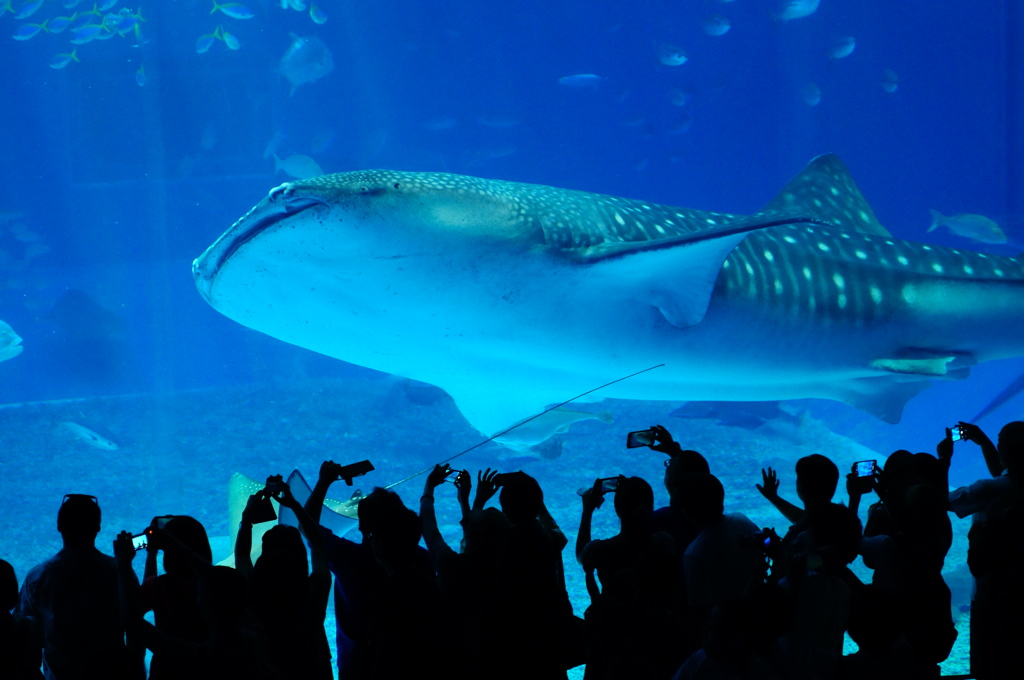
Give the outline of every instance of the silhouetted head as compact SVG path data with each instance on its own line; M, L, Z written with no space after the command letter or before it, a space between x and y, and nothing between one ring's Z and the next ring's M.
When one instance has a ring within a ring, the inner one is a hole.
M701 528L712 524L724 515L724 489L720 481L714 475L702 473L695 473L686 476L680 483L680 495L679 506L691 523Z
M414 559L421 534L421 525L418 515L410 509L406 508L394 516L387 526L372 534L372 547L374 556L379 564L391 573Z
M164 526L164 531L173 537L207 563L212 563L212 552L207 534L202 524L192 516L174 516ZM187 573L191 572L182 556L173 551L164 551L163 564L166 573Z
M675 499L678 489L680 480L689 474L698 473L710 474L709 464L701 453L691 450L683 450L668 459L664 479L664 484L671 501Z
M840 504L828 503L810 516L808 522L808 528L811 533L814 550L826 564L837 567L849 564L857 557L862 535L862 525L856 514L849 508Z
M799 459L796 464L796 486L798 495L806 506L821 506L831 502L836 490L839 478L839 471L835 463L825 456L816 453Z
M644 479L637 477L620 477L614 496L614 509L623 526L640 524L649 522L654 509L654 495L651 486Z
M399 495L391 490L378 487L360 501L358 507L359 528L365 539L394 520L397 516L407 509Z
M57 527L66 544L83 545L94 545L95 538L101 528L101 510L97 500L94 496L78 494L67 494L64 499L58 513Z
M998 438L997 448L1001 462L1009 470L1010 474L1014 474L1016 469L1021 468L1017 475L1024 471L1024 432L1024 421L1013 421L1004 426L1000 431Z
M502 510L512 525L536 519L543 508L543 492L537 480L523 472L519 471L501 475L501 489L499 500Z
M15 608L19 603L19 584L13 566L5 560L0 559L0 608L4 611L9 611Z
M901 494L911 482L915 475L914 454L906 450L896 450L888 456L883 467L883 479L891 498L895 497L895 494Z
M938 486L944 486L947 474L936 456L925 452L913 453L914 477L909 481L910 485L921 483L926 483Z
M271 572L282 578L304 578L308 573L308 563L305 545L298 529L292 526L277 524L263 534L261 555L254 566L256 573L265 572Z

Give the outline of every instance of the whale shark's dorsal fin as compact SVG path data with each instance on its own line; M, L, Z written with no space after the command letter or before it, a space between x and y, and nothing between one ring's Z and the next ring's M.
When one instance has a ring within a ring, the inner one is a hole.
M779 192L773 200L764 207L762 213L798 214L809 215L843 228L865 234L889 237L892 236L878 220L871 208L860 192L847 167L838 157L832 154L825 154L814 159Z

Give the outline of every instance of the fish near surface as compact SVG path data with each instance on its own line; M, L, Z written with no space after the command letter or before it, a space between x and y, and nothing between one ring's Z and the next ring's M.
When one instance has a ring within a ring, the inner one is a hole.
M291 43L279 62L278 72L288 80L291 86L291 95L301 85L316 81L332 72L334 68L333 56L327 45L319 38L311 36L307 37L301 37L290 33Z
M815 158L762 212L747 216L679 208L591 193L439 173L368 171L328 175L278 186L193 262L193 274L200 293L215 309L244 325L277 338L349 362L436 385L448 391L465 417L482 432L489 434L612 379L659 364L665 366L602 389L594 398L758 401L814 397L841 400L895 423L907 401L937 378L963 378L976 362L1024 354L1024 337L1014 322L1024 302L1024 269L1020 260L893 239L877 220L842 163L834 155Z

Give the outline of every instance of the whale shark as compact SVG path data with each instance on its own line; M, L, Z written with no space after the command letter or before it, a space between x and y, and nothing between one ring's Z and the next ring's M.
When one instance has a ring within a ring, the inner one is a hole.
M760 401L806 398L838 399L890 422L898 422L905 403L938 379L964 379L976 363L1024 354L1024 337L1015 321L1024 305L1024 268L1020 259L895 239L878 220L843 163L834 154L815 158L758 213L745 215L676 207L579 191L450 174L373 170L326 175L280 185L238 220L192 264L197 289L213 308L239 323L279 339L345 361L435 385L447 391L470 423L486 435L611 379L664 364L592 394L593 399Z

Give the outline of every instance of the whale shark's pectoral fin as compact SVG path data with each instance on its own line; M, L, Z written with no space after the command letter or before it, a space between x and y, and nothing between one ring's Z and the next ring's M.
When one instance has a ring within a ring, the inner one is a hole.
M633 290L648 292L640 298L658 309L667 322L678 328L687 328L703 320L723 264L731 251L751 232L778 226L794 224L823 224L820 220L804 215L786 214L758 215L735 219L697 232L664 238L635 242L612 242L570 252L568 256L593 266L595 275L606 276L618 286L631 286Z

